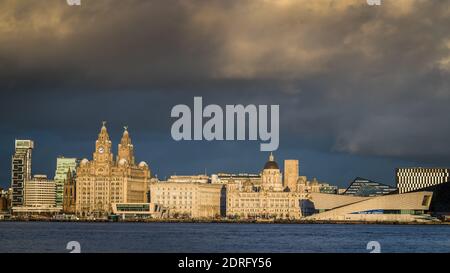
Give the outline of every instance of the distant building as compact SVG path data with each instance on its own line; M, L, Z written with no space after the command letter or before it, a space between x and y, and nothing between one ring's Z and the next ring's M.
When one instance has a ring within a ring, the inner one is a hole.
M15 152L12 158L12 172L11 176L12 200L12 206L20 206L24 205L24 192L25 181L31 179L32 155L32 151L34 147L34 142L31 140L15 140Z
M72 170L71 171L70 167L66 174L66 179L64 179L63 192L63 212L65 213L72 214L76 213L76 172Z
M338 190L337 186L334 186L327 183L321 182L319 182L315 177L311 180L313 181L308 181L306 176L299 176L298 180L297 181L297 192L304 194L315 193L320 193L337 194Z
M271 153L269 157L269 159L266 163L262 171L261 178L262 182L261 187L262 190L267 191L281 191L283 190L283 186L282 175L279 167L277 163L274 159L274 157L272 153Z
M122 203L124 204L118 203L112 203L112 212L113 214L121 217L121 219L129 219L127 218L135 219L158 218L163 217L166 212L162 207L156 204L152 203Z
M256 185L260 185L261 183L261 175L259 174L239 173L240 174L219 173L211 175L211 183L214 184L225 184L223 185L232 184L239 184L241 185L247 182L252 183Z
M332 194L338 194L338 187L333 185L331 185L327 183L321 183L319 186L319 192L323 193Z
M93 154L93 160L83 159L77 169L76 184L76 208L77 214L83 217L88 216L100 217L106 216L112 212L112 203L145 203L147 199L148 186L151 175L150 169L146 162L135 163L134 148L126 126L118 147L118 154L115 161L112 151L112 144L104 121L95 145L95 151Z
M9 209L8 191L6 191L1 188L0 189L0 213L4 213L8 211Z
M287 189L283 187L281 172L272 154L271 154L261 173L261 179L260 183L253 183L248 181L243 184L238 183L227 185L227 216L231 218L241 218L245 219L249 218L282 219L299 219L301 216L300 205L301 193L295 191L291 192Z
M343 194L346 195L360 196L364 197L375 196L379 196L389 194L397 191L397 188L370 180L365 178L357 177L353 181L345 191Z
M225 207L226 203L225 198L225 190L223 185L219 184L193 183L166 182L162 181L160 182L152 183L150 186L150 202L166 209L169 217L178 218L176 217L195 218L213 218L225 216Z
M13 206L12 210L14 214L45 214L45 215L58 213L62 209L56 207L56 186L54 180L48 180L46 175L34 175L32 179L25 181L24 196L24 204L21 206Z
M418 167L416 168L397 168L396 171L397 188L399 189L399 193L403 193L410 192L432 186L449 182L450 180L450 168L424 168Z
M400 193L423 191L429 191L433 192L433 198L431 202L430 209L431 214L438 217L448 217L450 214L450 168L397 168L396 173L397 184Z
M59 208L63 206L64 188L64 183L67 178L68 171L70 170L75 172L79 162L76 158L72 158L58 157L57 160L57 164L55 173L54 180L56 184L56 204Z
M285 160L284 163L284 187L287 187L289 190L294 191L297 189L297 183L299 176L299 161L297 160Z
M167 182L184 183L210 183L210 180L209 176L205 175L171 175L167 181Z
M48 180L47 175L34 175L33 179L25 181L24 196L25 201L24 205L30 207L56 207L56 196L55 194L56 190L56 186L54 180Z

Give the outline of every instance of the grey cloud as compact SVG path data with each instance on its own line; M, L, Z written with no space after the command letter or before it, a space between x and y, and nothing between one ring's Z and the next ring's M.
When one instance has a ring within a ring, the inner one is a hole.
M114 100L121 100L130 94L139 98L133 108L123 110L123 117L113 117L119 120L144 120L154 131L165 132L170 121L161 119L174 103L187 102L195 95L204 94L211 103L223 104L238 101L266 104L276 102L281 104L281 127L291 139L304 138L331 139L324 149L354 154L388 156L419 160L450 161L448 142L450 135L448 105L450 101L449 79L450 69L450 2L444 1L385 0L381 7L370 7L360 0L336 1L140 1L84 1L81 7L68 7L63 1L5 1L0 4L0 14L4 19L0 24L0 86L3 100L36 92L37 100L44 102L70 94L67 107L75 111L80 103L85 109L76 115L67 114L79 127L84 129L82 120L103 115L95 108L102 102L101 92L111 95L105 102L111 109L102 112L106 117L117 115ZM39 118L30 114L18 119L31 126L38 126L34 119ZM41 113L43 117L54 121L49 130L59 121L53 115ZM30 112L38 112L39 108L30 102ZM3 112L12 107L4 104Z

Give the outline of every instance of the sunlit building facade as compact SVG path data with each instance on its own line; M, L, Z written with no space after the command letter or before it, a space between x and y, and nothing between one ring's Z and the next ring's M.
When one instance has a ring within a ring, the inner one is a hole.
M147 195L148 185L151 175L150 169L146 162L135 163L134 150L127 128L125 127L122 138L118 146L118 154L115 160L112 151L112 144L104 122L96 142L92 162L84 158L77 169L76 186L76 213L82 216L105 216L111 213L113 203L142 203L147 202Z

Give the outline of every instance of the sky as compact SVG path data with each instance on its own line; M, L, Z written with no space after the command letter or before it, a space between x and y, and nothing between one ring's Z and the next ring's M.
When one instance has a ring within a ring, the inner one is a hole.
M280 147L274 154L281 167L284 159L299 159L300 173L345 188L357 175L394 186L395 167L428 166L450 167L450 27L450 1L428 0L383 0L381 6L368 6L364 0L235 0L225 1L81 0L81 6L68 6L64 0L35 1L21 0L5 0L0 2L0 187L10 186L11 159L14 149L14 139L32 139L36 142L33 154L33 172L54 176L57 155L92 159L95 142L103 120L107 121L107 126L116 151L125 124L129 128L138 161L146 161L155 175L162 179L173 174L190 174L224 172L260 172L269 154L259 151L260 141L173 141L170 132L174 119L170 117L172 107L179 104L193 105L193 96L202 96L204 104L280 105Z

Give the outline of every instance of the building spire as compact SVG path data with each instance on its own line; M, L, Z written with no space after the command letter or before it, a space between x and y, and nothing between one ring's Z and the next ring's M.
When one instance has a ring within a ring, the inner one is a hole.
M274 161L274 157L272 152L271 152L269 157L269 161Z
M102 125L101 130L98 137L98 140L103 141L109 141L109 135L107 131L106 125L106 121L102 121Z

